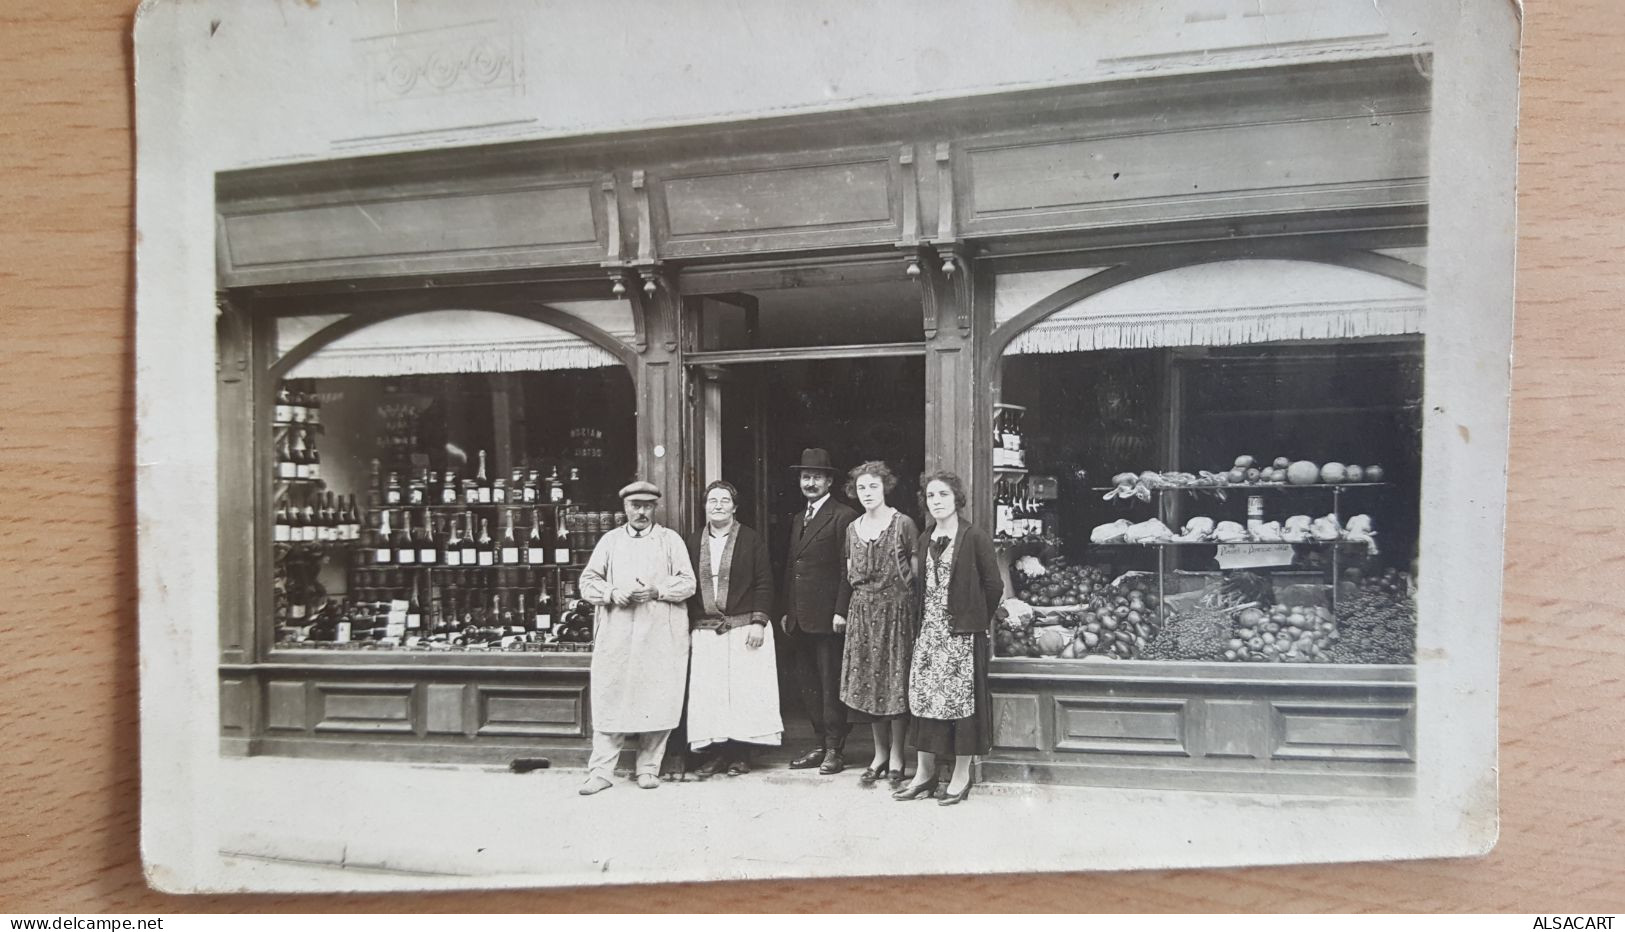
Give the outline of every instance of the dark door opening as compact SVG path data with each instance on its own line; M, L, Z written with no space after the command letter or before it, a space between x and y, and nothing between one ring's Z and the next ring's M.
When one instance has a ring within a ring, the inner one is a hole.
M777 584L783 579L790 523L806 504L794 468L806 447L823 447L841 473L832 486L832 498L861 509L846 493L846 471L871 459L885 462L899 481L887 502L919 523L918 479L924 465L925 403L924 358L917 356L880 356L872 357L726 364L712 369L704 419L707 451L718 460L718 469L707 463L707 473L733 483L740 491L737 519L767 536ZM812 734L802 711L792 663L781 638L779 642L779 675L786 732L784 751L803 751ZM854 748L868 745L867 727L853 730Z

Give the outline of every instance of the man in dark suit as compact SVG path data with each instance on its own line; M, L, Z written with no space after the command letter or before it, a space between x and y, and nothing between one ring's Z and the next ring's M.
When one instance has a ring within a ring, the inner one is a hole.
M806 500L806 509L791 520L784 584L780 589L784 607L781 623L789 643L803 704L819 742L817 746L792 761L790 767L800 769L817 766L821 774L835 774L844 769L843 750L849 727L846 710L839 697L845 621L851 590L846 571L846 531L858 512L830 497L830 488L839 471L831 467L828 452L818 448L804 449L801 463L791 468L799 473L799 486Z

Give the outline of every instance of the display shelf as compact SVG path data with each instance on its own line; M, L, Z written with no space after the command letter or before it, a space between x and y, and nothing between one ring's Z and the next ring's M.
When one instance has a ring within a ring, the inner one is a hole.
M1390 483L1382 482L1337 483L1316 483L1310 484L1274 483L1243 483L1237 484L1146 487L1152 493L1171 492L1206 492L1220 490L1244 489L1249 491L1318 490L1329 490L1338 491L1351 488L1376 488L1387 487ZM1089 491L1102 492L1116 491L1121 486L1093 486Z
M1325 546L1342 544L1355 545L1365 545L1364 541L1342 539L1334 540L1286 541L1263 541L1250 539L1235 541L1160 541L1130 542L1124 541L1090 542L1087 547L1212 547L1227 544L1286 544L1294 546Z
M292 428L298 428L308 430L318 434L325 434L325 425L321 422L272 421L272 426L274 429L281 430Z

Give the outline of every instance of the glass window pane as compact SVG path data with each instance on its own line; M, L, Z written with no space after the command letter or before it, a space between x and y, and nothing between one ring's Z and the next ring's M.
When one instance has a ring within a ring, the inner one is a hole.
M580 604L575 580L597 537L617 522L614 492L636 472L634 391L630 375L611 353L563 331L525 319L455 311L456 333L423 326L449 319L437 313L399 319L346 336L305 359L277 386L271 435L274 560L274 643L280 648L446 651L590 649L590 611ZM315 332L323 322L301 320L284 332Z

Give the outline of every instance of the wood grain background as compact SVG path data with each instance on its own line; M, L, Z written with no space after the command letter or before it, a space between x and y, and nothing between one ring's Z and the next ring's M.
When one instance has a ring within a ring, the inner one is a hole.
M1501 705L1503 822L1500 844L1487 859L1350 866L907 880L772 882L458 895L169 897L145 888L138 853L137 685L132 444L133 429L130 0L62 0L56 3L6 3L0 13L0 460L0 898L0 911L295 911L814 910L1365 911L1388 910L1601 911L1625 907L1625 630L1625 403L1625 268L1625 105L1625 5L1612 0L1531 0L1526 9L1520 164L1520 236Z

